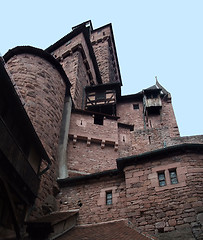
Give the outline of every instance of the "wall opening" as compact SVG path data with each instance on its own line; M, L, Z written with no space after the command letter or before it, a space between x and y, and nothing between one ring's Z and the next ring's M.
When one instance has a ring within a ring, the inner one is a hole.
M165 173L163 170L162 172L158 172L158 176L159 184L160 187L165 186L166 186L166 182Z
M176 169L170 169L169 172L171 184L177 184L178 182L177 174Z
M103 125L104 117L101 115L95 115L94 118L94 124L101 125Z
M134 110L138 110L139 108L139 104L133 104L133 108Z
M106 205L112 205L113 204L112 197L112 191L107 191L106 194Z

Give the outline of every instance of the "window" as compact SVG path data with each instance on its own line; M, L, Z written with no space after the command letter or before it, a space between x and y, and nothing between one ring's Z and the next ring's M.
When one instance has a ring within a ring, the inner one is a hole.
M106 205L112 205L112 191L108 191L107 193L106 191Z
M177 172L176 174L176 169L171 169L170 171L169 169L170 181L171 179L171 184L177 184L178 183Z
M94 118L94 124L101 125L103 125L103 121L104 117L101 115L95 115Z
M166 186L166 180L164 171L162 172L158 172L158 176L159 184L160 187L165 186Z
M167 189L171 189L175 188L182 187L186 186L186 177L187 169L185 166L183 167L180 162L174 162L169 164L157 166L153 168L152 169L152 173L148 175L151 180L151 185L156 188L154 189L157 191L162 191Z
M105 100L106 95L105 92L96 92L95 99L96 101Z
M135 110L139 109L139 104L133 104L133 109Z
M69 42L66 42L65 46L68 46L71 42L71 40L67 41Z

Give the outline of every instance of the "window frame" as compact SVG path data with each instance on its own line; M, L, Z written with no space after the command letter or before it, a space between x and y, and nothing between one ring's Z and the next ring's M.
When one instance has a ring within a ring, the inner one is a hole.
M180 183L178 181L177 171L176 168L174 168L172 169L167 170L169 171L170 183L173 185ZM171 176L171 173L175 173L175 176ZM176 179L176 182L173 182L174 179Z
M162 165L153 167L152 170L152 171L149 175L150 183L151 181L151 186L154 187L157 192L169 189L177 188L186 186L186 178L187 168L186 166L182 166L180 162L176 162L172 163L164 164ZM161 172L165 171L166 183L168 185L161 187L159 185L158 176L157 172ZM170 180L169 171L169 170L173 170L176 169L177 179L178 177L178 183L176 184L171 184Z
M158 172L157 172L159 184L160 187L163 187L167 185L166 177L165 172L166 171L160 171ZM160 179L160 176L163 175L163 179ZM164 182L163 186L161 183L163 183Z
M113 204L113 199L112 190L108 190L110 191L106 191L106 205L108 206Z

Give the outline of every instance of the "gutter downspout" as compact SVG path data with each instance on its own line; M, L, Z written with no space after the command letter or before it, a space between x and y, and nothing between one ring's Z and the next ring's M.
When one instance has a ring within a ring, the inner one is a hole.
M70 96L66 96L65 99L63 112L62 121L60 132L59 143L58 151L59 167L59 179L63 179L68 177L67 160L67 156L66 151L67 153L68 136L70 124L71 111L72 107L72 101Z

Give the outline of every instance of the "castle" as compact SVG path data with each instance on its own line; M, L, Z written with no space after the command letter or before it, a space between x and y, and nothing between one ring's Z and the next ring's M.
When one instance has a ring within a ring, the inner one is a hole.
M0 61L0 133L0 162L1 166L0 171L0 213L1 218L0 239L56 239L60 240L81 239L91 240L108 239L203 239L203 136L180 137L171 101L171 94L156 80L156 84L135 94L122 96L121 91L122 83L113 32L112 25L108 24L94 30L90 20L72 28L71 32L49 47L43 50L29 46L20 46L8 51Z

